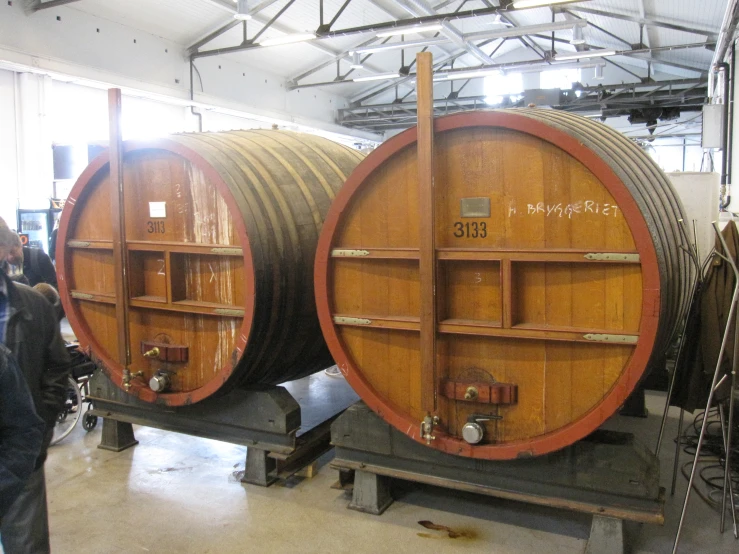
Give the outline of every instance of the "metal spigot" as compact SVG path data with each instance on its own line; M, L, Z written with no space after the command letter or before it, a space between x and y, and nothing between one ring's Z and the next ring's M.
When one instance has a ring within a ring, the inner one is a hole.
M153 347L153 348L143 353L143 356L147 358L156 358L160 355L160 351L158 347Z
M131 386L131 382L134 378L138 377L142 377L144 375L143 371L139 371L132 374L128 368L123 370L122 380L123 386L126 392L130 391Z
M431 416L427 415L421 423L421 436L426 440L426 444L430 445L432 440L435 440L436 438L433 434L433 427L439 423L439 416Z

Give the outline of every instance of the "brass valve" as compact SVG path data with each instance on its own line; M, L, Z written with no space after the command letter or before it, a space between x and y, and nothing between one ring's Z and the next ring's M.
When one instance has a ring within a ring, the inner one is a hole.
M141 377L144 375L143 371L139 371L132 374L128 368L123 370L122 380L123 386L127 393L131 388L131 382L134 378Z
M433 434L433 427L438 424L440 420L438 416L431 416L427 415L421 423L420 429L422 438L426 440L426 444L430 445L432 440L435 440L436 438Z
M473 400L477 399L478 395L478 391L476 387L472 386L469 386L466 390L464 397L465 400Z
M143 353L143 356L147 358L156 358L160 355L160 351L158 347L153 347L153 348Z

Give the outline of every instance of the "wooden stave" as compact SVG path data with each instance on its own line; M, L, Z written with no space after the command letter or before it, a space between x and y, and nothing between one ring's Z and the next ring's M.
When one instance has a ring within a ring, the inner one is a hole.
M585 144L600 156L620 176L639 206L650 230L661 265L661 278L662 284L660 330L654 347L653 358L657 357L666 350L687 310L693 268L680 245L685 246L684 237L677 227L677 219L685 217L681 203L666 177L651 159L622 135L606 126L571 114L564 118L562 113L549 110L524 109L514 111L534 119L543 120L579 140L585 136L590 140ZM662 218L659 209L670 205L672 215L679 217ZM606 147L600 134L608 135L615 140ZM625 156L613 156L613 146ZM646 182L658 183L659 187L642 186ZM638 166L633 168L626 162L637 162ZM641 172L642 178L638 177L634 172Z
M267 229L251 228L245 218L252 252L259 252L260 258L253 256L255 268L255 317L245 351L234 368L233 375L238 385L272 385L309 375L333 363L318 326L313 298L312 263L318 236L318 231L310 245L290 243L295 254L308 245L310 264L299 270L288 256L277 260L265 256L265 252L277 252L275 231L283 231L278 225L272 225L273 234ZM235 155L233 150L222 150L230 141L237 141L246 136L274 137L283 134L289 135L304 148L332 151L331 158L341 158L348 175L349 164L355 166L361 155L348 147L317 137L309 137L283 131L233 131L226 133L211 133L176 135L173 139L193 149L210 162L209 156L201 152L206 144L213 148L212 138L217 136L221 150L210 154L218 157ZM234 196L244 200L250 211L241 215L260 213L260 201L246 199L242 186L248 186L249 179L232 179L229 189ZM311 324L307 325L291 311L296 303L309 307ZM299 349L291 345L289 358L285 359L286 339L305 336ZM340 175L333 175L331 182L334 194L344 182ZM270 279L281 286L269 287ZM219 171L222 177L231 176L227 172ZM290 293L283 285L286 278ZM267 278L271 268L273 279ZM322 211L321 218L325 217L327 209ZM279 328L279 334L275 335L274 328ZM322 193L317 186L315 193ZM262 346L255 351L255 344ZM265 177L257 171L259 177Z
M679 229L678 219L685 217L682 205L674 189L664 174L649 157L619 133L609 127L597 125L599 130L619 141L619 148L627 147L634 153L639 153L637 161L645 178L642 182L653 180L660 187L646 187L641 191L652 196L653 204L656 208L657 203L651 193L657 192L662 198L660 202L665 207L665 200L670 204L670 213L678 218L669 218L657 217L653 224L662 226L669 235L672 242L667 243L673 248L666 251L676 262L668 267L668 269L683 268L688 272L677 271L678 281L669 280L673 283L681 283L675 287L683 292L679 296L668 299L675 306L679 306L681 310L676 320L680 321L686 312L687 302L679 301L689 295L693 266L688 261L688 254L681 248L674 248L676 244L685 246L685 236ZM585 120L585 124L598 125L590 120ZM665 220L669 223L669 228L664 227Z

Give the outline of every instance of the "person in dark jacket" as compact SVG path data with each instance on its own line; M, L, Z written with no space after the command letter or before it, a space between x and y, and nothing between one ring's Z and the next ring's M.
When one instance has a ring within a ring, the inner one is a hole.
M43 442L45 424L36 413L33 401L24 378L11 353L4 345L0 344L0 521L23 489L26 481L32 473Z
M13 283L4 272L0 270L0 289L5 291L6 303L4 313L0 314L0 337L15 357L31 393L37 413L45 423L44 441L33 471L24 488L0 522L0 538L5 554L49 553L48 518L44 470L44 464L56 420L64 405L70 360L60 333L58 321L52 305L39 293L26 285ZM0 218L0 260L8 255L14 234Z
M19 281L32 287L39 283L46 283L58 289L56 270L50 258L42 249L25 246L21 244L20 237L16 234L17 239L14 239L14 243L6 257L6 261L14 266L22 268L22 274L25 279Z

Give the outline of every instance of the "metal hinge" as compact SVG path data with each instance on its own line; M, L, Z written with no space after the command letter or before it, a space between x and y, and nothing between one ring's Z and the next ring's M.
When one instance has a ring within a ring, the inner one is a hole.
M348 317L338 316L334 316L333 319L334 323L338 324L359 325L370 325L372 322L372 320L364 318Z
M217 248L211 248L210 252L214 254L240 255L244 253L241 248L216 247Z
M584 255L585 258L589 260L602 261L612 261L635 262L640 262L640 254L616 253L589 253Z
M370 251L366 250L354 249L334 249L330 252L332 257L361 257L370 255Z
M636 344L638 341L638 335L628 335L606 334L596 334L590 333L583 336L586 340L597 342L617 343L624 344Z

